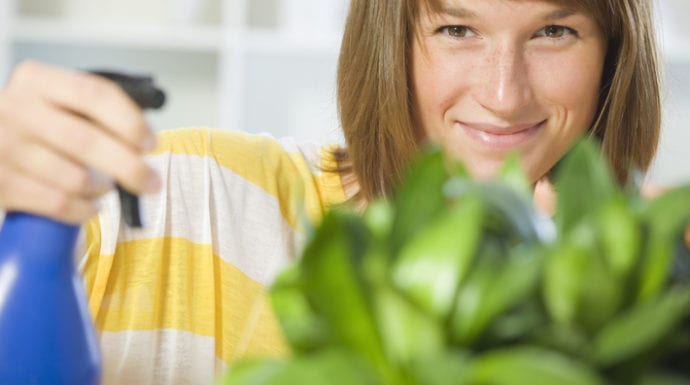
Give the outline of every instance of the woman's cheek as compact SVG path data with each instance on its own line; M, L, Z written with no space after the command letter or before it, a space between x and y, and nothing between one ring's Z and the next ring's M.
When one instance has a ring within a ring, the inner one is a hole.
M601 76L603 65L597 56L587 50L575 50L570 52L559 55L554 54L543 60L535 72L540 78L536 84L541 87L542 95L550 101L566 109L569 114L575 114L578 121L589 122L595 113L601 84Z

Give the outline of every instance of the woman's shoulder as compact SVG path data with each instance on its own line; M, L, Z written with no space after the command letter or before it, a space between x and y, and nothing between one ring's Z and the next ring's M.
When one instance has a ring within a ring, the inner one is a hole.
M325 144L316 142L298 141L291 138L276 138L267 134L252 134L241 131L200 127L168 130L159 132L159 146L153 155L166 164L176 164L180 167L187 168L209 167L218 168L222 174L229 173L260 188L275 197L287 202L297 196L307 200L307 206L311 206L312 217L318 217L324 208L333 204L342 203L345 197L336 159L335 152L340 146L336 144ZM193 169L183 174L194 173Z
M316 174L331 164L333 151L337 148L337 144L325 144L313 142L299 142L291 138L276 138L268 134L252 134L241 131L203 127L186 127L161 131L158 134L159 145L152 155L167 153L171 154L213 158L221 165L232 170L250 168L275 166L292 164L299 167L303 165Z

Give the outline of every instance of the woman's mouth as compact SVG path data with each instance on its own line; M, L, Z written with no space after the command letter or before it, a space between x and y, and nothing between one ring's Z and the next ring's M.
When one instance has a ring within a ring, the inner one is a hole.
M545 125L546 120L535 123L518 124L507 126L502 126L489 124L457 122L458 125L469 138L483 146L491 149L500 151L509 150L520 146L527 142L537 135Z

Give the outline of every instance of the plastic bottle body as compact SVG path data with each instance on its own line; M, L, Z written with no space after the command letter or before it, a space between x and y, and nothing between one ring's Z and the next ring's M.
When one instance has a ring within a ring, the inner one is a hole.
M2 384L9 385L43 384L60 385L97 385L100 380L100 355L95 332L88 308L82 280L76 269L74 259L74 247L79 230L79 226L67 225L43 217L22 213L8 213L0 235L0 377Z

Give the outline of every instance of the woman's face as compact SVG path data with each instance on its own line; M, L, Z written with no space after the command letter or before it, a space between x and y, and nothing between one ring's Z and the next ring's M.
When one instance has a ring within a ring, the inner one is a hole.
M426 137L462 160L474 176L484 179L497 175L507 154L518 151L525 170L532 181L539 179L559 160L579 136L589 128L596 112L602 74L607 47L605 36L596 21L588 15L547 1L531 0L443 0L441 12L437 13L421 5L417 39L413 39L412 60L412 79L416 117Z

